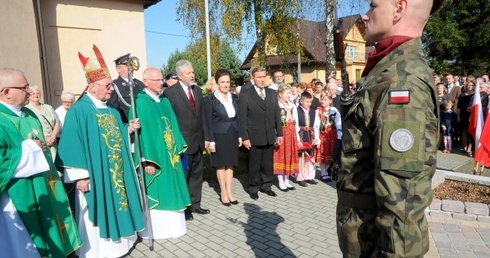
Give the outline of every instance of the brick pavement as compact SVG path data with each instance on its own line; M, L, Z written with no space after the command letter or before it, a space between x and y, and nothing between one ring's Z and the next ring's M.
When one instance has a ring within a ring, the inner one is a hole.
M270 197L260 193L257 201L252 200L244 190L247 175L243 174L234 179L234 192L241 204L228 207L221 205L217 191L218 185L214 179L203 184L203 207L211 209L211 215L194 215L194 221L187 223L187 234L181 238L155 241L155 252L148 251L147 240L137 244L128 257L342 257L338 244L335 225L335 209L337 198L333 183L313 185L304 188L295 185L298 190L285 193L273 188L279 197ZM433 258L440 257L490 257L490 223L460 220L452 218L429 217L430 241L430 249L425 257ZM454 154L444 155L438 154L438 167L453 171L469 160ZM454 162L456 157L459 162Z
M246 179L244 174L234 179L234 193L240 204L229 207L221 205L218 199L217 183L214 179L203 184L203 207L211 209L211 214L205 215L194 214L194 220L187 224L187 234L181 238L155 241L155 252L148 251L147 240L137 244L135 249L130 253L129 257L342 257L338 245L335 224L335 210L337 199L333 183L326 184L319 181L318 185L310 185L306 187L296 186L296 190L284 193L273 187L278 196L273 198L259 192L259 199L255 201L250 198L240 182Z

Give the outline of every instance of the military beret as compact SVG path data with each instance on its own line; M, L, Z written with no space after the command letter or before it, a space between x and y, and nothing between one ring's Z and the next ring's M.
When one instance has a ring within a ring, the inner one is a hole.
M430 13L431 15L438 11L442 6L444 4L444 0L433 0L433 5Z
M130 54L131 53L129 53L124 55L114 60L114 61L116 65L127 65L129 60Z
M168 80L172 78L173 79L178 79L178 77L176 71L174 71L170 73L165 76L165 79Z

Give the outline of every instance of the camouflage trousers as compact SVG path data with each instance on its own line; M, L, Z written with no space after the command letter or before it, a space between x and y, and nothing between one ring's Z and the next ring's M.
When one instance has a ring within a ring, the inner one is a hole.
M345 257L422 257L429 249L428 224L425 214L426 209L432 201L432 177L435 172L435 166L424 166L418 174L415 170L413 176L408 178L396 173L398 171L375 171L374 176L374 187L363 192L348 190L353 188L352 185L337 183L338 202L337 207L337 229L340 247Z

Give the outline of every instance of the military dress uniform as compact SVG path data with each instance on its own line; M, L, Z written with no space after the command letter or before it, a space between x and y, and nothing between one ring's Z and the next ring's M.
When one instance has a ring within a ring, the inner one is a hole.
M400 45L380 60L364 78L352 104L348 109L343 122L343 144L341 156L341 167L338 184L337 229L340 247L345 257L421 257L429 250L428 225L423 212L432 200L431 178L435 172L439 122L436 90L432 80L432 72L424 58L421 39L415 38Z
M114 86L114 90L112 93L111 98L107 101L116 108L119 112L121 116L123 123L128 123L128 116L130 105L131 107L130 88L129 83L123 78L120 75L117 79L113 80ZM145 87L142 81L137 79L133 79L135 86L133 89L133 95L136 99L139 90L143 90Z

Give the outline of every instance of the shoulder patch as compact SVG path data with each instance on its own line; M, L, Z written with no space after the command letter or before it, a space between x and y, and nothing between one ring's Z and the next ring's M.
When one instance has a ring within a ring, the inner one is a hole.
M410 91L408 90L397 90L395 91L389 91L389 104L406 104L410 103Z
M395 130L391 135L390 138L390 144L392 148L396 151L401 152L405 152L409 150L413 147L415 140L413 134L407 129L403 128Z

